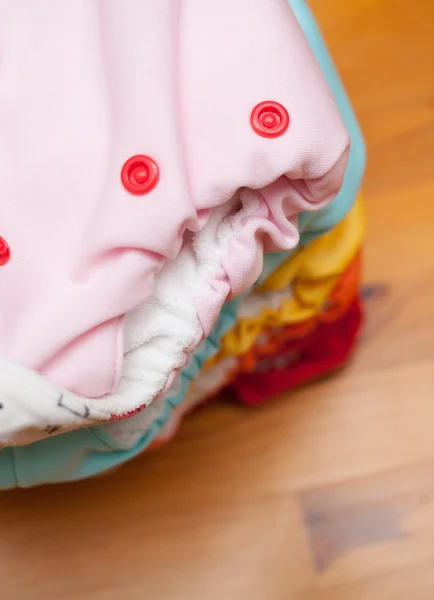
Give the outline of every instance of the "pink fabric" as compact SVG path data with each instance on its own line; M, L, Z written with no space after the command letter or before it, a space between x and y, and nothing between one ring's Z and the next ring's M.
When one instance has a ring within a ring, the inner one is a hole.
M261 190L259 209L277 232L269 239L246 234L244 246L232 245L224 288L216 291L219 301L196 302L205 332L211 328L221 297L242 292L260 270L263 240L268 251L287 245L287 216L294 227L298 210L315 209L332 200L342 184L349 140L333 100L286 0L122 0L76 0L64 4L55 0L0 0L0 233L11 246L11 262L0 270L0 358L16 361L40 372L56 383L85 396L98 397L117 388L123 360L123 321L125 314L143 303L151 294L156 273L179 252L185 230L198 231L205 225L210 209L228 201L241 186ZM156 159L162 173L157 187L147 196L132 196L120 184L120 170L128 157L143 153ZM282 103L291 115L291 126L283 136L270 140L254 134L249 121L252 108L265 99ZM238 253L245 253L242 271L237 270Z

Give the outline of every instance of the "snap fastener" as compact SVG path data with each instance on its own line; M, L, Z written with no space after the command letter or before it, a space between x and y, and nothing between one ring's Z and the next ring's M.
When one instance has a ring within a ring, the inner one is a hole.
M148 193L154 189L159 180L159 169L157 163L150 157L143 155L136 155L126 161L122 168L121 175L121 180L124 187L127 191L135 195L143 195Z
M9 246L2 236L0 236L0 266L4 266L8 263L10 259L10 255L11 255Z
M270 101L266 101L257 105L253 110L251 116L251 126L257 134L263 137L271 138L278 137L284 134L289 127L290 119L288 112L284 106L276 102Z

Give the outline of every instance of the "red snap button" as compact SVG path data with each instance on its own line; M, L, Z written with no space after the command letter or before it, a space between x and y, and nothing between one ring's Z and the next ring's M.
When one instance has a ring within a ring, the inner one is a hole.
M10 250L9 246L5 240L0 236L0 266L4 266L5 265L9 262L10 258Z
M256 133L263 137L271 138L278 137L284 134L288 128L290 122L290 118L286 108L277 102L270 101L266 101L257 105L253 110L251 116L251 123L252 127Z
M150 157L143 155L136 155L127 160L123 166L121 173L121 181L126 190L135 195L143 195L148 193L154 189L159 180L159 169L157 163Z

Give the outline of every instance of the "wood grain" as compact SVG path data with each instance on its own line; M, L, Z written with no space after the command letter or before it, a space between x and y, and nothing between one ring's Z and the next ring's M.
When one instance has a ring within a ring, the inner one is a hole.
M350 366L336 377L307 388L255 412L222 403L190 417L173 443L153 454L142 456L111 476L77 484L0 494L0 595L1 599L153 600L242 600L409 600L432 600L434 593L434 211L434 0L311 0L312 5L352 99L367 140L369 165L364 188L368 204L369 229L365 255L369 317L359 352Z

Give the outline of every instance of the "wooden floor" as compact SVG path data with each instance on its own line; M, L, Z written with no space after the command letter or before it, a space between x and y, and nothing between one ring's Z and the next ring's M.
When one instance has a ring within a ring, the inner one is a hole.
M192 416L175 441L155 454L140 457L110 477L71 485L0 494L0 595L1 599L83 600L432 600L434 596L434 25L434 0L312 0L312 4L351 96L367 140L369 163L365 186L370 227L366 247L366 282L372 286L368 322L360 349L352 365L335 379L312 386L261 410L250 411L222 404Z

